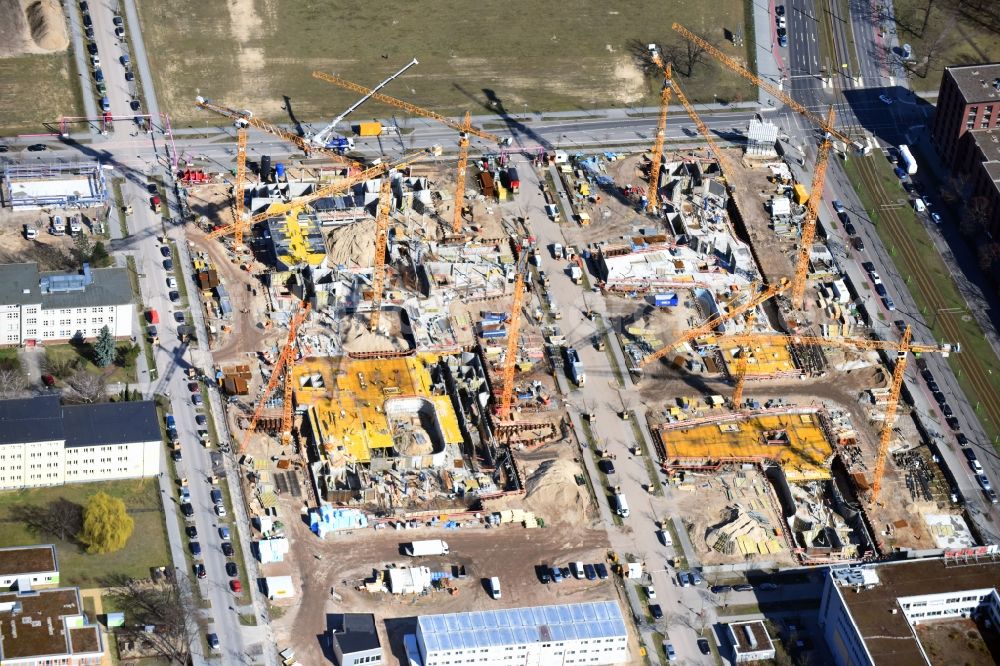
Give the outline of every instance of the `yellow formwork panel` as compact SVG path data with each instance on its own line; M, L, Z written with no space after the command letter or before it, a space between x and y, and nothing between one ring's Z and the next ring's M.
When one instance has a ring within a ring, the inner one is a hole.
M325 253L312 252L305 239L311 229L311 224L308 219L299 217L300 211L294 211L285 216L283 225L287 240L287 254L283 254L280 258L286 265L293 265L304 263L315 266L321 265L325 257Z
M756 459L765 458L780 461L789 482L800 482L830 478L829 461L833 452L833 445L826 439L814 413L799 414L779 414L736 418L684 428L669 429L660 433L668 459ZM782 431L786 439L770 438L781 443L765 442L765 432Z
M415 395L428 398L433 402L446 441L450 443L462 442L462 438L452 404L448 396L431 396L432 381L425 364L436 362L437 355L423 355L418 357L370 359L352 359L344 357L304 359L294 365L292 375L296 406L312 406L322 438L331 452L340 447L347 456L359 462L370 462L372 450L392 448L393 444L392 434L384 410L384 402L390 398Z
M778 373L795 371L797 369L793 361L788 347L784 345L753 345L748 348L749 353L747 367L747 376L766 376ZM720 348L725 363L730 373L735 373L735 362L734 355L739 348L721 344Z

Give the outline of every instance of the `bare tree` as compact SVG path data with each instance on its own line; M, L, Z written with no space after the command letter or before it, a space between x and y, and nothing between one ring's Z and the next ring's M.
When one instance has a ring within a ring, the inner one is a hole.
M187 664L190 657L190 646L198 635L197 612L190 598L183 594L174 580L162 584L154 585L145 580L137 580L118 575L109 583L109 593L125 614L125 624L119 631L123 637L131 638L137 642L149 644L158 655L174 664ZM147 626L152 626L155 631L145 632Z
M936 0L927 0L925 5L924 14L921 27L919 32L919 36L923 37L926 31L932 10L934 6Z
M16 520L24 523L32 532L41 532L65 541L73 541L82 528L83 522L83 507L64 498L60 498L42 506L27 504L21 504L13 506L12 513Z
M26 396L28 385L28 381L26 377L19 367L0 367L0 399L8 399Z
M93 374L82 370L77 370L67 381L67 387L63 395L65 400L70 403L80 404L106 402L108 400L106 382L102 376Z
M971 237L975 237L981 234L985 229L990 219L991 213L990 202L984 197L981 196L973 198L967 202L963 210L960 221L960 231L966 236Z
M696 66L706 61L707 57L705 47L686 39L680 38L679 41L671 42L664 47L665 57L686 77L690 78ZM705 35L698 34L699 37L707 42L712 43Z

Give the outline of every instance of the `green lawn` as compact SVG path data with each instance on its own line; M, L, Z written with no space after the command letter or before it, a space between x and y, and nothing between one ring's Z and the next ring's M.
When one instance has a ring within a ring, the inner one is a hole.
M119 366L118 360L107 368L101 368L93 362L90 344L85 344L79 347L71 344L45 345L46 362L54 364L80 363L79 367L92 374L102 375L107 383L128 383L136 381L136 366L134 362ZM126 348L133 343L126 341L117 343L118 350Z
M134 577L148 577L151 566L171 566L159 489L155 479L75 484L50 488L0 492L0 547L51 543L56 545L62 584L99 587L103 579L110 574L122 574ZM93 494L102 491L124 500L128 510L135 522L134 531L125 548L115 553L100 555L89 555L73 542L61 540L47 534L34 532L25 524L14 519L18 506L46 507L50 502L61 499L83 506Z
M746 0L662 4L654 0L632 0L626 3L574 2L539 3L531 0L470 4L462 0L439 0L432 5L398 2L388 12L385 6L336 0L322 3L297 0L234 0L230 3L179 0L171 3L139 2L140 17L161 103L172 115L174 126L224 124L224 120L194 106L194 96L201 94L237 109L248 108L271 120L313 122L328 120L358 99L358 95L310 77L315 69L372 87L416 57L420 63L386 88L385 93L446 114L502 111L515 117L529 112L657 105L661 78L644 76L635 62L651 41L662 45L681 42L670 26L674 20L704 34L730 54L746 62L749 37L740 48L725 41L724 30L754 33L752 25L746 26ZM713 93L727 99L756 95L742 79L717 67L701 64L684 89L694 101L711 101ZM347 119L343 128L372 117L390 118L394 110L371 102ZM406 125L406 112L396 112L401 124Z
M905 204L906 195L892 171L891 165L879 154L863 158L853 158L845 163L845 169L877 229L879 235L901 275L905 278L918 307L934 333L936 340L962 344L962 353L950 355L948 360L967 398L974 407L990 439L997 443L1000 430L1000 363L974 318L966 312L967 305L927 232L911 207ZM902 206L885 209L884 204L894 204L898 198L905 202Z
M82 116L82 93L75 67L68 51L62 53L47 55L29 55L0 58L0 109L4 110L0 118L0 135L50 131L46 129L46 123L57 128L60 116Z
M912 84L917 90L938 91L944 66L1000 61L1000 39L996 36L1000 28L1000 6L987 0L975 0L964 2L945 2L930 0L896 0L893 4L899 43L911 44L914 58ZM924 21L928 6L931 14L924 28ZM929 53L932 57L928 68L926 60Z

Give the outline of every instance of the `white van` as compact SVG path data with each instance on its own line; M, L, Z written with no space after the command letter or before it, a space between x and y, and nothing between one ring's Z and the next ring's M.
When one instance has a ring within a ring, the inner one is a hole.
M37 236L37 230L29 225L25 224L24 227L24 234L26 239L31 240L35 239Z
M924 212L926 209L926 205L922 198L916 198L913 202L914 209L918 212Z
M501 599L501 591L500 582L498 577L491 577L489 580L490 590L490 594L493 599Z
M623 518L627 518L630 514L630 512L627 501L624 495L620 493L615 495L615 510L618 515Z

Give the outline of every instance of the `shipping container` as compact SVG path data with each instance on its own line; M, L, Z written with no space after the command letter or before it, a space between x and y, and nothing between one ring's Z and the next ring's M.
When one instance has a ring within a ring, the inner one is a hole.
M654 305L657 307L674 307L678 305L679 300L676 293L666 293L664 294L658 294L654 295Z
M794 199L797 204L801 205L805 205L807 202L809 197L809 193L803 184L796 184L794 187Z
M374 121L376 122L362 122L355 126L355 132L360 136L378 136L382 133L383 127L380 122Z
M482 192L484 196L490 198L494 197L494 182L490 172L484 171L479 174L479 176Z

